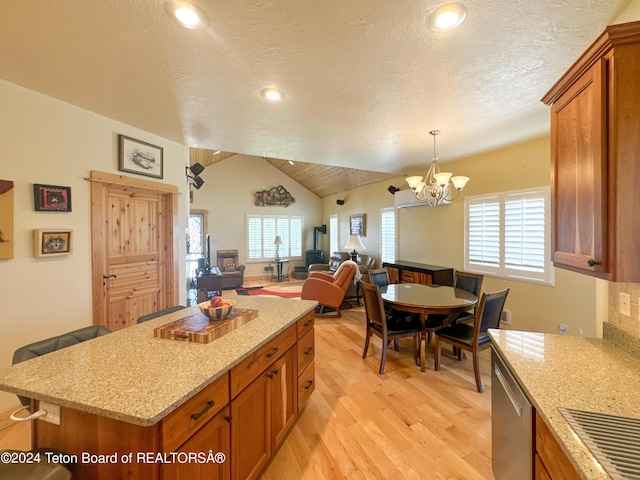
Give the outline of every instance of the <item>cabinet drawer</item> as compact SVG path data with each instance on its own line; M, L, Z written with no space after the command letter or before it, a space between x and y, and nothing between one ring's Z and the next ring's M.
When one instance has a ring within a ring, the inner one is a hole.
M414 272L410 271L401 270L400 281L400 283L419 283L417 282L416 281L416 276Z
M229 403L229 374L225 374L210 385L180 406L162 421L163 447L166 452L175 451L200 428L208 422L218 412Z
M315 315L313 311L312 311L297 321L297 338L300 339L308 332L313 328Z
M580 477L557 441L541 417L536 412L536 422L535 449L550 478L554 479L571 480L580 480Z
M231 398L234 398L272 363L286 352L290 347L296 343L296 325L293 325L286 330L231 369L230 378Z
M300 412L308 400L309 397L315 388L315 363L313 360L306 369L299 375L298 384L298 412Z
M311 330L304 335L298 342L297 358L298 366L298 372L302 373L305 368L313 361L315 354L315 337L314 332L315 331Z

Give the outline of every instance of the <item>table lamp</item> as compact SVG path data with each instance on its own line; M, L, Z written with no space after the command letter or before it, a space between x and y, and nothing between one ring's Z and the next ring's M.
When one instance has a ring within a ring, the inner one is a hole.
M362 250L366 248L363 244L359 235L350 235L349 239L344 247L347 251L353 249L351 253L351 260L356 262L357 256L357 249Z
M280 259L279 258L279 245L285 244L284 243L280 235L276 236L274 243L275 246L276 244L276 260Z

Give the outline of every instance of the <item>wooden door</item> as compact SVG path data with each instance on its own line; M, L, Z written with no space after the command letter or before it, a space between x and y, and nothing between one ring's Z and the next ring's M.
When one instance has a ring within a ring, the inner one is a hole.
M178 303L177 241L173 234L177 226L177 188L163 184L96 172L92 172L92 232L94 324L102 324L114 331L134 324L139 316L160 310Z
M267 374L268 370L260 375L235 398L231 402L231 433L232 479L237 480L256 479L271 456L271 430L270 380Z
M553 104L551 118L551 138L552 146L551 183L553 230L553 261L555 265L595 273L608 273L607 242L607 174L606 131L606 76L605 64L603 59L586 71L578 81Z
M295 345L289 349L283 356L278 359L268 371L270 376L271 398L271 427L272 447L274 450L284 437L296 419L297 411L297 349Z
M221 411L179 448L177 452L192 453L203 453L208 456L210 450L214 455L220 451L227 457L222 460L220 456L215 459L218 463L208 462L181 462L169 463L162 466L162 480L229 480L231 476L230 437L230 425L228 421L229 407L226 407Z

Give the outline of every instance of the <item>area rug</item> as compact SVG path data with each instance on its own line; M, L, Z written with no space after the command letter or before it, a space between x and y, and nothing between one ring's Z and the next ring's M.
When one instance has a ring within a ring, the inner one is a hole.
M296 299L300 298L303 282L291 283L268 285L263 287L253 287L238 289L236 291L238 295L273 297ZM347 300L345 299L340 307L341 310L356 308L359 306L355 300ZM331 312L333 309L326 307L324 312Z
M270 285L262 287L239 289L235 291L240 295L259 296L264 296L286 298L300 298L303 282L299 283L288 283L280 285Z

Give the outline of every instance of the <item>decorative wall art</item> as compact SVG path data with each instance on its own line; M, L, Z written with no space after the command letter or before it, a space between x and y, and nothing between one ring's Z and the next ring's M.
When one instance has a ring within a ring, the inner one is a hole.
M118 169L121 171L163 179L163 148L138 140L123 135L119 135L119 162Z
M295 200L289 192L281 185L280 186L274 187L268 190L263 190L259 191L254 194L254 204L257 206L265 206L282 205L287 207L295 202Z
M15 258L14 257L14 185L13 181L4 180L0 180L0 260Z
M69 229L64 230L56 229L39 229L34 231L34 256L39 257L46 257L72 254L73 230Z
M71 212L71 187L38 184L34 184L34 207L36 211L48 211Z
M358 214L350 216L350 235L366 236L366 214Z

